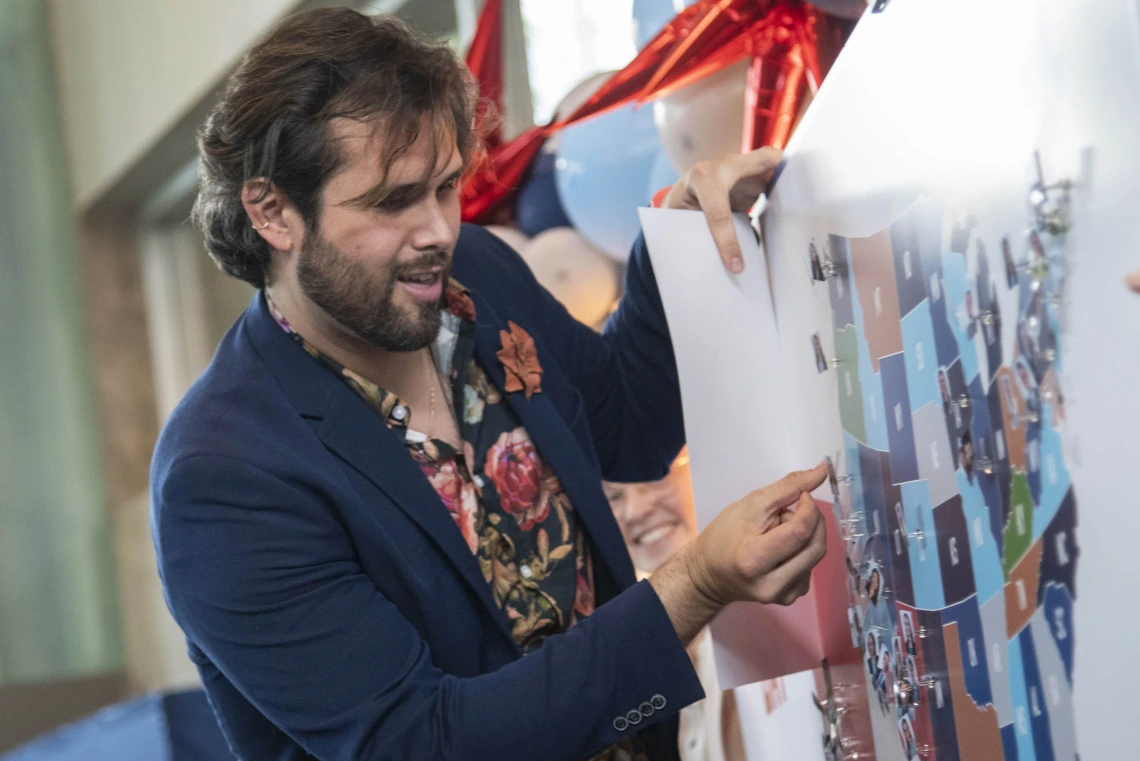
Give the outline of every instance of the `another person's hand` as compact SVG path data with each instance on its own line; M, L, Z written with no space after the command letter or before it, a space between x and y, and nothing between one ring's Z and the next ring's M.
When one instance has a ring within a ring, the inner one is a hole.
M701 534L658 570L650 579L683 642L688 642L727 604L738 600L789 605L808 592L811 571L826 554L826 528L824 520L810 493L827 479L826 464L814 469L790 474L777 483L754 492L725 509Z
M1140 270L1139 270L1128 273L1125 277L1125 281L1128 287L1135 293L1140 294Z
M706 217L716 245L726 268L735 273L742 272L744 265L732 218L733 212L748 211L765 189L782 157L782 152L773 148L763 148L713 161L697 162L670 190L662 203L665 208L702 210Z

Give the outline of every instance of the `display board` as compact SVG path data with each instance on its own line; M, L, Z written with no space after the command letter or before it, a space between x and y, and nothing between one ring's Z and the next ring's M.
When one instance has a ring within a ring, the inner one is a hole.
M1133 606L1119 604L1119 591L1139 582L1133 547L1140 524L1130 485L1130 450L1120 435L1140 425L1133 380L1139 373L1140 306L1120 282L1125 270L1140 268L1140 152L1133 134L1140 119L1140 29L1135 2L1101 0L1082 5L1050 0L891 0L865 16L792 141L765 216L763 255L744 244L747 270L742 278L713 271L695 225L660 236L642 216L677 350L701 521L706 524L725 503L702 504L702 489L717 496L718 452L764 460L760 473L833 459L835 479L815 496L834 513L846 575L848 643L860 664L822 663L814 678L822 737L784 736L780 722L757 717L750 745L756 758L937 759L1062 759L1114 757L1132 746L1127 723L1111 719L1104 705L1131 705L1129 683L1137 673L1136 650L1119 645L1140 622ZM755 614L742 605L713 622L720 676L729 685L771 670L773 642L756 643ZM743 704L789 709L770 682L746 689ZM761 267L770 291L766 303L749 279Z

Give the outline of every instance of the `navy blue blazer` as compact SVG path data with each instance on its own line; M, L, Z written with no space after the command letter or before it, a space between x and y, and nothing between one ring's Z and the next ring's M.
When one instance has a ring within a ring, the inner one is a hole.
M231 748L242 759L471 759L505 761L584 759L639 730L654 759L676 759L676 712L704 695L690 662L652 586L638 582L600 481L662 478L684 441L677 375L661 302L643 242L635 246L624 300L603 337L577 322L538 284L516 252L479 227L464 226L455 252L453 275L470 290L477 313L476 358L497 386L504 387L499 334L511 319L533 335L542 369L542 392L528 400L519 392L506 398L559 478L592 538L598 607L593 615L523 658L472 554L402 441L352 390L275 325L260 292L224 338L210 366L173 413L160 438L152 466L153 531L165 593Z

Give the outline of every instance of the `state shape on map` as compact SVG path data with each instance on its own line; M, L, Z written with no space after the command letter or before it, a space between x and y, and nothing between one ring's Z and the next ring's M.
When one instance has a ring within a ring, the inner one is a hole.
M1014 636L1009 639L1007 647L1008 653L1007 661L1014 720L1012 724L1014 730L1017 749L1017 758L1027 761L1037 759L1034 742L1034 735L1030 717L1029 697L1027 688L1021 640L1019 636Z
M1027 626L1019 635L1027 697L1027 702L1037 761L1054 761L1055 757L1052 742L1050 711L1046 701L1046 692L1042 679L1041 669L1031 628Z
M1001 547L991 528L991 512L985 503L982 490L982 482L987 477L977 473L972 480L960 469L958 478L962 509L968 530L976 592L979 598L985 600L1002 591L1005 578L1001 561Z
M879 367L882 380L884 402L886 409L891 472L896 484L920 479L921 468L916 459L919 455L916 451L915 423L916 413L912 413L909 398L904 355L899 353L881 358Z
M1012 639L1026 626L1037 608L1038 588L1040 581L1040 562L1042 551L1042 544L1038 540L1029 550L1021 560L1010 572L1010 580L1005 586L1005 604L1008 636Z
M934 741L936 758L956 758L957 734L955 720L956 713L950 685L947 679L948 661L940 610L916 610L917 624L926 635L921 641L922 661L925 675L930 681L924 695Z
M969 308L966 303L966 293L971 289L967 277L965 257L958 253L945 252L942 257L942 288L945 301L944 309L945 325L958 347L954 354L960 358L964 375L968 382L979 374L979 349L975 339L977 335L975 323L969 320ZM940 326L935 324L936 335Z
M983 241L979 238L975 243L977 249L976 258L975 299L978 305L979 318L982 323L979 337L984 345L984 354L989 370L989 377L993 376L995 368L1001 367L1003 362L1003 348L1001 339L1002 325L1001 309L995 285L990 274L989 259Z
M863 390L860 378L858 356L858 335L855 327L848 325L843 330L834 330L835 356L840 362L835 370L837 374L837 391L842 429L861 441L866 442L865 413L863 405Z
M856 290L863 314L863 334L868 345L873 369L878 371L880 358L902 352L899 305L895 279L889 231L884 231L870 237L849 239L850 255Z
M906 214L890 227L890 235L900 312L904 319L915 307L927 297L927 284L920 244L920 232L921 216L913 211ZM932 341L931 350L933 356L935 348Z
M895 601L912 606L916 603L909 557L908 529L901 490L891 474L889 461L886 453L880 453L881 486L885 511L889 547L893 595Z
M1020 472L1015 472L1012 477L1010 496L1009 516L1003 531L1003 550L1002 565L1006 579L1010 578L1011 571L1022 559L1032 545L1034 533L1033 527L1034 509L1029 491L1025 474Z
M905 520L908 527L908 552L915 607L937 610L946 606L941 574L941 565L932 504L927 482L920 480L901 484L900 489L902 496Z
M977 706L983 707L993 703L993 695L988 664L988 655L977 596L972 596L941 611L943 626L955 625L958 649L956 653L947 636L947 657L953 674L955 653L958 658L958 668L970 700ZM995 712L995 731L998 725Z
M1034 616L1030 625L1045 701L1049 714L1050 742L1056 761L1071 761L1077 757L1072 691L1066 671L1067 667L1056 647L1043 611L1039 610Z
M1004 592L982 602L979 612L987 656L987 667L989 671L992 701L997 713L1000 726L1007 726L1013 721L1013 717L1007 661L1008 655L1008 633L1005 610L1005 597Z
M840 330L849 325L855 325L853 302L853 290L851 282L851 272L847 239L831 234L828 238L828 255L835 268L835 275L827 279L834 330Z
M1073 604L1066 588L1055 584L1043 584L1042 604L1038 610L1046 621L1056 649L1064 666L1064 674L1071 685L1073 661L1073 621L1072 616Z
M957 494L957 456L949 449L945 429L945 423L941 405L927 405L913 414L913 440L911 452L917 459L917 478L927 481L931 498L935 504L940 504Z
M928 303L923 298L901 321L908 394L912 412L928 404L944 404L939 384L939 367Z
M1064 445L1061 434L1054 426L1055 407L1050 404L1043 405L1040 440L1041 466L1039 479L1040 489L1036 498L1037 512L1035 527L1040 533L1051 523L1066 499L1072 499L1071 484L1071 477L1064 455Z
M975 378L968 391L971 404L968 418L962 423L969 426L974 444L976 457L975 480L980 491L987 515L990 532L996 544L996 550L1000 559L1003 550L1003 531L1006 520L1006 502L1002 494L1008 494L1008 485L1010 474L1007 462L999 456L988 401L981 389L980 379ZM991 472L986 473L982 463L989 460Z
M948 665L948 679L955 709L954 715L957 733L957 756L964 761L976 759L980 761L992 759L998 761L1004 757L1003 743L996 710L993 706L985 703L979 704L973 699L967 688L966 666L963 661L959 624L952 622L944 626L944 635Z
M961 495L955 495L934 508L934 517L939 553L942 565L942 581L946 605L954 605L976 594L976 590L969 532L962 508Z
M1066 588L1070 597L1076 599L1075 574L1080 551L1076 541L1076 504L1073 492L1070 488L1063 499L1061 505L1042 532L1043 554L1041 568L1042 585L1055 584Z
M1005 437L1005 446L1007 450L1007 458L1012 468L1025 472L1028 464L1026 451L1027 435L1027 422L1024 418L1025 412L1024 399L1014 374L1008 367L1001 367L995 375L994 382L991 387L991 393L996 393L1000 403L1002 427Z

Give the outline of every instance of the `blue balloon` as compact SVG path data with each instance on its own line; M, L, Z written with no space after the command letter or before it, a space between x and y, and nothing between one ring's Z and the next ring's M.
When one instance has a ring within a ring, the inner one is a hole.
M651 171L647 191L647 200L652 200L653 196L663 188L673 185L681 177L672 164L668 156L663 149L659 149Z
M616 259L625 260L640 229L637 207L647 205L646 191L654 164L661 149L651 108L626 106L567 128L562 134L557 156L555 175L558 193L572 223L593 243Z
M541 152L534 162L519 192L515 208L515 216L519 231L532 238L549 229L557 227L568 227L572 224L563 207L556 188L555 169L556 156L552 153Z
M633 0L632 11L636 46L640 51L670 21L675 17L676 13L672 0Z
M677 8L690 6L697 0L685 0L675 6L674 0L633 0L632 12L636 46L640 50L660 32L663 27L677 15Z

